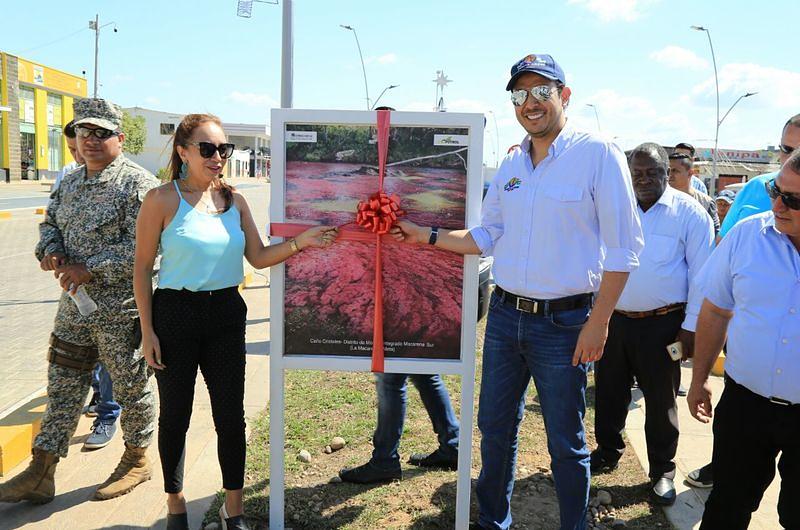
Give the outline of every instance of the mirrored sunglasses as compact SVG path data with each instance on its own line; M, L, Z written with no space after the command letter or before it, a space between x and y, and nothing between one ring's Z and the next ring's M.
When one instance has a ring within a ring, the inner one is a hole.
M555 88L549 85L538 85L528 89L519 89L511 91L511 100L514 105L518 107L523 105L527 99L528 94L538 101L543 102L547 101L550 99Z
M229 143L225 143L218 145L208 142L204 142L189 142L190 145L194 145L198 147L200 154L203 158L209 158L213 157L215 152L223 159L227 159L231 157L235 148L235 144Z
M88 138L93 136L101 140L105 140L113 136L118 136L119 132L110 130L103 128L96 128L94 129L80 126L76 126L75 128L76 135L82 138Z

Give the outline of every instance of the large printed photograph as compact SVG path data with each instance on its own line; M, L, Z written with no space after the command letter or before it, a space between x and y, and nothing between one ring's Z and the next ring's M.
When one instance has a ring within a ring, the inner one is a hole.
M371 356L373 337L376 242L340 241L327 250L309 249L286 261L284 301L285 321L285 354L317 354ZM386 358L460 359L464 257L426 245L410 245L384 241L382 245L384 336ZM312 223L354 228L357 204L379 190L377 136L375 126L355 125L287 124L285 128L285 223ZM465 228L468 152L468 130L437 127L394 126L390 129L384 191L399 198L406 219L421 225L455 229Z

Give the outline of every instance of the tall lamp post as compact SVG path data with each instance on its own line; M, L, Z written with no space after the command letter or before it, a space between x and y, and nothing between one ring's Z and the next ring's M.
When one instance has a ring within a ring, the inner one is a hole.
M601 133L601 130L599 117L596 105L594 104L588 104L587 102L586 106L590 107L593 109L598 129L598 133Z
M495 131L495 168L497 168L499 164L499 130L497 122L496 116L493 110L489 110L488 113L492 115Z
M724 120L738 103L740 101L745 98L758 94L758 92L747 92L739 97L731 106L722 117L719 121L720 127Z
M94 19L89 21L89 29L95 30L95 49L94 72L94 85L93 96L96 100L98 96L98 75L99 39L100 29L110 25L115 25L114 21L99 26L99 13ZM116 33L117 31L116 25L113 31Z
M376 99L372 106L371 106L370 110L374 109L377 105L381 98L387 91L398 87L400 85L390 85L386 87L385 87L378 97Z
M719 87L717 66L715 56L713 45L710 34L710 30L706 27L692 25L691 29L698 31L705 32L707 36L710 48L715 77L716 99L716 116L715 141L714 150L712 154L712 176L711 185L709 189L710 194L714 196L716 189L718 152L718 141L720 121L719 94Z
M363 57L362 51L360 45L355 28L351 26L347 25L340 25L342 28L353 32L356 42L361 62L363 77L364 78L365 90L366 104L367 110L371 110L369 94L368 89L367 79Z
M292 0L284 0L282 7L282 44L281 67L281 108L292 108L293 92L293 33L292 10ZM277 0L272 1L268 0L238 0L237 5L237 16L244 18L252 18L253 2L277 5Z

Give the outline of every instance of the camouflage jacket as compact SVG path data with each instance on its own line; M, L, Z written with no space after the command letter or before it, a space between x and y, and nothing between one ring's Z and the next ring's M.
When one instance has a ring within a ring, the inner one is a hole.
M35 250L36 258L40 261L47 253L60 252L65 254L69 263L83 263L93 275L91 282L94 286L123 286L128 290L132 290L136 219L145 193L160 183L151 173L129 160L122 154L93 178L87 178L85 166L81 166L64 177L60 185L53 193L44 220L40 225L40 239Z

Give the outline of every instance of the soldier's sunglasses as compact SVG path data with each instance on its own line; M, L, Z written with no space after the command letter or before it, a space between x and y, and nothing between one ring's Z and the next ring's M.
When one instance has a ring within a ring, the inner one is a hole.
M511 99L513 104L518 107L522 106L527 99L529 93L535 100L542 102L548 101L552 97L552 93L556 88L548 85L538 85L528 89L511 90Z
M765 185L768 196L773 200L780 198L786 207L793 210L800 210L800 196L783 192L776 184L775 179L770 179Z
M88 138L92 136L100 140L105 140L113 136L118 136L120 133L117 131L113 131L103 128L96 128L94 129L80 126L76 126L75 128L76 135L82 138Z
M215 152L223 159L227 159L231 157L235 148L235 144L229 143L223 143L218 146L208 142L204 142L189 142L189 144L197 146L201 156L204 158L209 158L213 157Z

